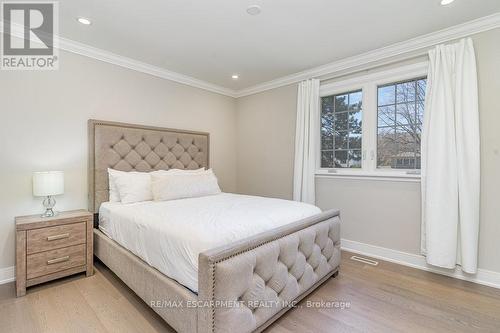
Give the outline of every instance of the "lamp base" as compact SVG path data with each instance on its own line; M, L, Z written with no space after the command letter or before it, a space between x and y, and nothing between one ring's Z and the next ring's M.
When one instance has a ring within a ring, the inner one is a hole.
M55 217L56 216L60 213L56 211L55 211L52 209L47 209L44 214L39 215L43 218Z
M48 196L44 199L43 204L46 209L45 213L40 216L43 218L53 217L58 215L58 212L53 210L54 205L55 207L56 201L52 196Z

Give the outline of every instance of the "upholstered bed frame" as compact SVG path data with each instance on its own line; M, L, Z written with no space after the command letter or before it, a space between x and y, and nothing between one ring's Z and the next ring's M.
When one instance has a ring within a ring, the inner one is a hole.
M330 277L338 273L340 258L340 224L338 211L327 211L312 217L230 244L199 254L198 295L174 280L164 275L115 242L98 230L94 229L94 254L171 326L179 332L243 332L262 331L295 304ZM89 209L97 215L101 203L107 201L109 188L107 173L107 167L125 171L148 171L173 168L192 169L209 166L209 133L204 133L93 120L89 120Z

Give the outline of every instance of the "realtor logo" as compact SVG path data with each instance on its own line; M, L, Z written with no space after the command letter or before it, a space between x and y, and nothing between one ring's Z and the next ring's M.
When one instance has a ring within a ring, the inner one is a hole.
M0 68L4 70L53 70L58 69L58 2L2 2L2 21L3 29L1 45L2 45L1 55Z

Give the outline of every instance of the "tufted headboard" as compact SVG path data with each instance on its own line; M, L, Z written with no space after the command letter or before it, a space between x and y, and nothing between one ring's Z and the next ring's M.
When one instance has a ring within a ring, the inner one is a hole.
M209 166L209 133L146 126L95 120L88 120L89 148L89 165L88 169L89 195L89 210L97 214L101 203L108 201L109 191L107 168L111 168L123 171L140 171L144 172L158 170L167 170L172 168L181 169L195 169Z

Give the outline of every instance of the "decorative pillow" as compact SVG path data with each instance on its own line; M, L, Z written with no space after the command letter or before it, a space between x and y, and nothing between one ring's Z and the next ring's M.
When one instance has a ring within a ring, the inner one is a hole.
M217 179L212 170L210 169L206 171L195 173L155 173L151 174L151 178L153 198L156 201L163 201L212 195L221 193Z
M119 198L122 203L131 203L145 201L149 201L153 199L151 189L151 177L150 173L138 172L123 172L119 171L111 174L118 193Z

